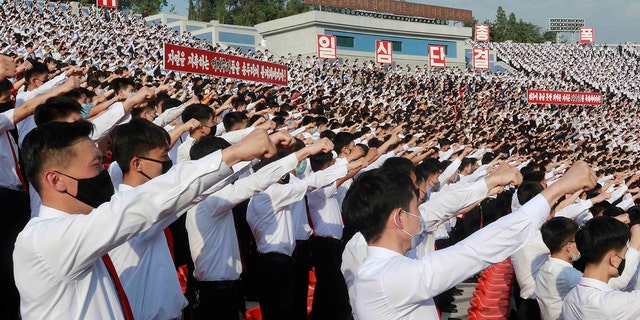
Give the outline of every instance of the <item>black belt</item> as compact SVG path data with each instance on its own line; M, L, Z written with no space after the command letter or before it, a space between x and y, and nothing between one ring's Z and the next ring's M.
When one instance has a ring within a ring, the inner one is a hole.
M225 290L229 290L243 287L242 286L242 280L234 280L212 281L200 281L195 279L192 281L194 288L199 289L204 289Z
M276 252L270 252L266 253L259 253L259 257L264 259L273 261L278 262L283 262L290 263L293 261L293 257L282 253Z

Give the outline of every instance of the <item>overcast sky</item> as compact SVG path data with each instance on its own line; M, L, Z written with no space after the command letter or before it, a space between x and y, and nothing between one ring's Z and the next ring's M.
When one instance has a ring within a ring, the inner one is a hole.
M595 41L601 43L619 43L627 41L640 42L640 1L628 0L500 0L411 0L411 2L444 6L472 10L474 16L481 22L487 19L493 22L498 6L502 6L508 14L513 11L517 18L537 24L547 30L548 18L585 18L585 26L594 27ZM180 14L187 14L188 8L188 0L168 0L169 5L162 10L168 12L171 4L175 4L176 11ZM570 35L566 34L567 40L571 40Z

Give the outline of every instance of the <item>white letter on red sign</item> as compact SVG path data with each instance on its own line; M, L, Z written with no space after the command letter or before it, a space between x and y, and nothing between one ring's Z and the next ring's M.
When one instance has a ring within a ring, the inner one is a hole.
M445 68L446 66L446 58L445 47L443 46L429 45L429 55L430 67L435 68Z
M593 43L594 41L594 29L592 28L580 28L580 43Z
M478 42L486 42L490 41L490 26L486 24L476 24L475 27L475 41Z
M474 48L473 51L473 65L474 69L478 69L487 70L490 68L489 59L489 49L487 48Z
M392 54L392 42L388 41L376 40L376 63L383 64L392 64L392 59L393 61Z
M317 35L318 47L318 53L317 55L319 59L323 59L336 60L337 58L336 41L336 37L334 36L321 35Z

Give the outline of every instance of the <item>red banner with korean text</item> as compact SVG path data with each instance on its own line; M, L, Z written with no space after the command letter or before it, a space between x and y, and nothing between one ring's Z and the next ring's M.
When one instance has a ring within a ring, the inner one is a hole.
M317 37L318 46L317 51L317 57L320 59L337 60L337 36L323 35L318 34Z
M579 35L580 33L580 43L594 43L594 28L580 28Z
M473 68L477 70L489 70L490 68L490 50L487 48L473 48Z
M202 74L232 78L249 81L262 82L285 86L288 85L288 66L257 60L192 48L164 43L163 68L167 70Z
M430 67L433 68L445 68L446 66L446 50L444 46L434 45L428 45L428 52Z
M389 64L389 65L393 63L393 57L392 42L390 41L376 40L376 44L375 59L377 64Z
M490 25L486 24L476 24L475 27L475 41L478 42L489 42L490 40Z
M117 9L118 7L118 0L97 0L97 6L102 7L112 8Z
M527 90L527 101L532 104L550 104L573 105L601 105L603 99L601 93L593 92L564 92L556 91L534 90Z

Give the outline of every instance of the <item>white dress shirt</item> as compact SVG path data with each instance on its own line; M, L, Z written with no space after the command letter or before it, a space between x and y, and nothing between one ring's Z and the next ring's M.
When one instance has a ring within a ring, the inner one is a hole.
M520 297L523 299L536 299L534 290L537 273L549 256L550 252L544 243L540 231L538 230L530 241L523 247L511 256L511 262L513 266L517 282L520 288Z
M582 277L578 285L565 297L562 307L561 318L567 320L584 320L618 319L622 320L631 319L640 319L640 291L624 292L615 290L608 284L595 279Z
M16 160L20 160L19 150L17 145L14 140L12 135L7 131L14 128L13 117L14 109L10 109L0 114L0 187L13 190L22 190L22 183L19 178L17 172Z
M336 164L329 168L310 174L303 180L293 179L287 184L273 184L263 192L253 196L249 203L246 218L256 241L258 251L264 253L277 252L291 256L295 247L296 238L294 212L289 206L301 201L304 206L304 196L310 191L325 186L346 175L347 171L346 164ZM307 216L300 210L295 210L297 216Z
M264 190L276 182L285 174L295 168L298 162L295 153L280 160L267 165L254 174L238 180L234 184L226 186L189 210L186 217L186 227L188 234L190 250L195 268L193 274L197 280L204 281L238 280L242 271L242 263L232 210L237 205L255 194Z
M67 74L63 73L46 82L39 87L31 91L27 91L18 93L16 97L15 108L19 108L29 100L38 96L46 93L52 90L58 86L64 83L67 79L66 75ZM32 131L36 126L33 114L17 124L18 134L18 144L21 145L28 132Z
M442 250L432 252L419 259L412 259L393 251L379 247L369 246L367 257L359 268L355 283L355 311L359 319L440 319L432 297L445 291L492 264L502 261L534 236L539 227L546 221L550 210L548 203L542 195L538 195L518 211L503 217L455 245Z
M535 293L539 306L541 312L541 316L543 320L559 319L561 311L563 298L579 283L583 273L573 267L573 265L568 262L554 257L550 257L543 265L538 272L535 284Z
M182 292L166 237L163 231L176 219L177 215L169 215L160 220L149 229L137 235L108 253L113 263L131 306L134 318L139 319L173 319L180 318L182 311L189 303ZM117 192L133 190L131 186L120 184Z
M193 145L196 141L193 137L189 136L187 136L185 140L182 142L178 148L177 155L177 163L181 163L190 160L190 150Z
M17 238L13 255L15 281L21 297L21 313L23 319L122 319L123 315L119 300L108 272L101 260L102 256L140 233L150 229L155 223L177 212L184 212L196 203L200 194L204 196L216 191L228 182L227 178L232 172L222 161L221 152L217 152L196 162L191 162L174 167L166 174L156 178L133 190L116 193L109 202L102 205L86 215L66 213L43 205L39 216L31 219Z
M341 211L337 198L337 187L335 182L326 187L312 191L308 195L309 216L310 216L314 230L316 236L332 238L340 240L342 237L344 228Z

